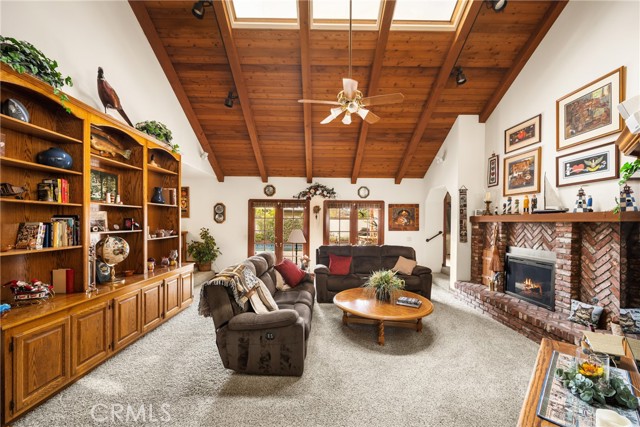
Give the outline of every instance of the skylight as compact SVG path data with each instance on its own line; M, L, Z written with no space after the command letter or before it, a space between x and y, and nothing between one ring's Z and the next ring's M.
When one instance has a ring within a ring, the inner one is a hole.
M397 0L392 24L392 28L399 29L420 29L420 27L432 26L437 29L454 28L459 15L458 11L462 8L456 6L463 1L453 0Z
M349 0L316 0L312 2L312 14L313 24L321 25L326 24L347 24L349 19ZM353 0L352 11L354 25L368 24L377 27L377 23L380 13L381 1L375 0Z
M235 18L240 21L245 20L297 20L298 16L296 0L234 0L232 1Z

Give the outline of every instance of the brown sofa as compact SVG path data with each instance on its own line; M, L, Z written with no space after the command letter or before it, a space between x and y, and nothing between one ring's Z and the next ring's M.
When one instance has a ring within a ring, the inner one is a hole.
M249 268L266 284L280 309L263 315L250 311L243 312L235 301L228 288L206 282L201 289L201 298L205 299L216 329L216 343L224 366L240 373L266 375L300 376L303 374L307 343L310 333L315 293L314 285L308 275L296 288L285 291L278 291L275 285L274 254L265 252L249 258L242 262Z
M371 272L383 269L392 269L400 256L410 259L415 260L415 250L411 247L384 245L380 246L320 246L316 252L316 260L317 264L314 270L317 295L317 302L322 303L332 302L335 295L344 290L362 286L368 278ZM405 289L419 294L430 299L431 295L432 277L431 270L426 267L417 265L410 276L398 272L398 276L405 281ZM329 254L352 257L349 275L331 275L329 268Z

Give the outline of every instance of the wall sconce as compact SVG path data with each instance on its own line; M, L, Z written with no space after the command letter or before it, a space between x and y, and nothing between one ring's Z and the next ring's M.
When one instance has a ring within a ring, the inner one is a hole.
M317 205L313 207L313 213L315 214L315 218L318 219L318 215L321 210L321 207Z

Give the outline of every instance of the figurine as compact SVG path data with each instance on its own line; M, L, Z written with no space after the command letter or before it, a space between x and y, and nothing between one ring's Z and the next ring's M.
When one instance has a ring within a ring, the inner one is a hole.
M523 207L523 212L524 214L528 214L530 212L529 209L529 204L530 202L527 194L524 196Z
M578 194L577 193L577 198L573 212L592 212L592 209L588 207L587 206L586 194L582 188L580 188Z
M632 196L633 191L631 189L629 185L625 185L625 186L620 192L619 207L621 212L630 211L638 211L638 207L635 202L636 202L635 197Z
M502 215L506 215L506 203L503 203L503 206Z
M519 205L520 201L519 199L515 199L514 208L514 214L520 214L519 209Z
M176 266L177 265L178 251L174 249L175 250L170 250L169 254L170 264L168 265L172 266Z
M531 212L535 212L533 211L537 210L537 198L535 194L532 196L531 203Z
M499 215L499 213L498 206L495 206L494 213L494 215Z
M160 265L163 267L168 267L170 264L169 258L167 257L162 257Z
M592 210L593 203L593 200L591 195L588 195L587 200L587 206L592 212L593 208Z
M508 215L512 214L512 199L510 195L507 199L507 205L506 214Z

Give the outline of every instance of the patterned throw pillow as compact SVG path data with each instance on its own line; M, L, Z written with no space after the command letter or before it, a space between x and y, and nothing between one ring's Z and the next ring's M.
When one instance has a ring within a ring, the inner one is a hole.
M584 303L577 300L571 300L571 312L568 320L587 326L592 325L595 327L597 327L600 317L603 311L602 307L595 306Z
M640 308L635 308L631 309L620 309L619 324L621 326L624 333L635 334L640 334Z

